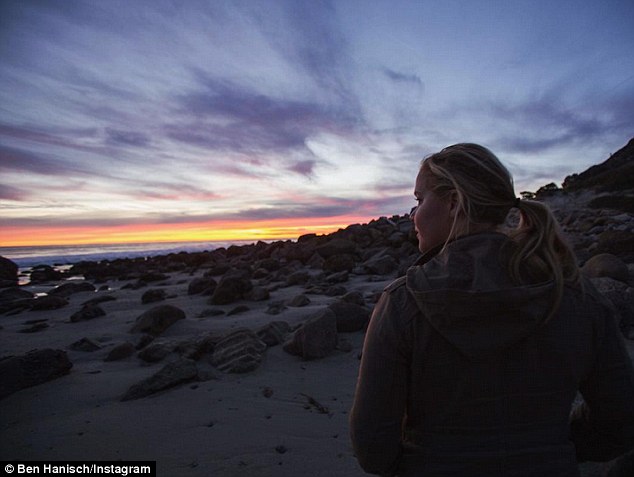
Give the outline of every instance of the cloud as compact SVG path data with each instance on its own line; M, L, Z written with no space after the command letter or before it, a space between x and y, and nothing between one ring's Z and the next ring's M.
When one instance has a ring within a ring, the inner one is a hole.
M118 145L137 147L146 147L150 141L146 135L138 132L116 129L107 127L105 130L107 137L106 142L110 145L120 146Z
M33 152L31 152L20 149L2 146L0 144L0 170L7 171L32 172L45 175L61 175L70 172L74 172L75 168L60 162L50 157Z
M305 176L311 176L316 165L316 161L312 160L304 160L294 163L286 169Z
M579 100L571 105L566 104L563 98L565 94L563 85L537 97L529 98L517 104L507 104L499 102L489 103L488 111L491 117L514 126L513 130L499 136L496 142L510 152L529 153L538 153L561 147L605 141L605 137L616 135L626 137L631 134L631 126L634 122L634 101L630 92L625 91L610 100L588 97Z
M392 70L388 68L383 68L382 70L383 74L393 81L400 83L413 83L420 86L424 86L423 82L419 76L414 74L406 74L397 72Z
M179 120L163 126L166 136L174 140L207 149L259 155L295 151L312 156L305 143L309 137L325 132L340 134L350 133L357 125L357 119L344 108L330 108L321 103L272 97L228 81L211 77L199 71L197 75L201 84L201 90L182 95L177 98ZM287 168L299 174L310 175L315 163L310 159L301 159Z
M29 192L17 187L11 185L5 184L0 184L0 200L19 201L26 200L30 196ZM0 159L1 162L1 156Z

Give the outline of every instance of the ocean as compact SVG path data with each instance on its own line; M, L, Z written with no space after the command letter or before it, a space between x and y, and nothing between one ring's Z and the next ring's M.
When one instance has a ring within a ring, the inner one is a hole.
M18 247L0 247L0 255L9 259L16 263L20 269L27 269L39 265L47 265L56 266L69 265L82 261L98 261L107 259L147 257L182 252L194 252L211 251L215 249L232 245L242 245L254 243L253 239L242 241L220 242L182 242L89 245L40 246Z

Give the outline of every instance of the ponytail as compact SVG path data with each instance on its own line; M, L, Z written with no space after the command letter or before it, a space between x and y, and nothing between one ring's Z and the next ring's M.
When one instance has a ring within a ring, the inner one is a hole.
M549 280L553 281L555 287L551 310L545 320L546 323L556 312L561 302L564 286L566 282L578 283L580 275L575 256L567 242L556 219L547 205L533 200L523 200L516 203L520 211L520 220L517 228L510 231L509 235L516 244L516 250L511 257L509 264L509 271L511 276L516 282ZM524 276L523 270L527 271L528 277Z

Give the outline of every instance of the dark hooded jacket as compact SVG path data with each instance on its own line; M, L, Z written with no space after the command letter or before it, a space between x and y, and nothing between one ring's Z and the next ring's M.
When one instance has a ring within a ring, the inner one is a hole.
M552 281L519 286L512 281L506 269L513 244L504 234L486 233L459 238L426 263L410 268L407 274L387 287L375 308L366 336L355 399L350 418L352 444L361 466L370 474L411 476L579 476L577 462L587 460L610 460L634 447L634 372L612 309L588 282L584 287L566 285L559 311L545 324L552 305L554 289ZM579 390L585 402L571 414L571 407Z

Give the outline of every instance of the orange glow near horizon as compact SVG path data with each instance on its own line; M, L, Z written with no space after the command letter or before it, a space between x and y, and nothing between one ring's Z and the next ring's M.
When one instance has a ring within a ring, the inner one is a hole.
M6 247L21 246L39 246L144 243L212 241L265 240L276 240L295 239L302 235L311 233L324 234L330 233L354 223L367 223L375 217L345 216L320 218L303 218L239 221L230 221L203 223L161 224L134 224L115 226L74 227L70 226L52 227L16 227L0 228L0 246Z

